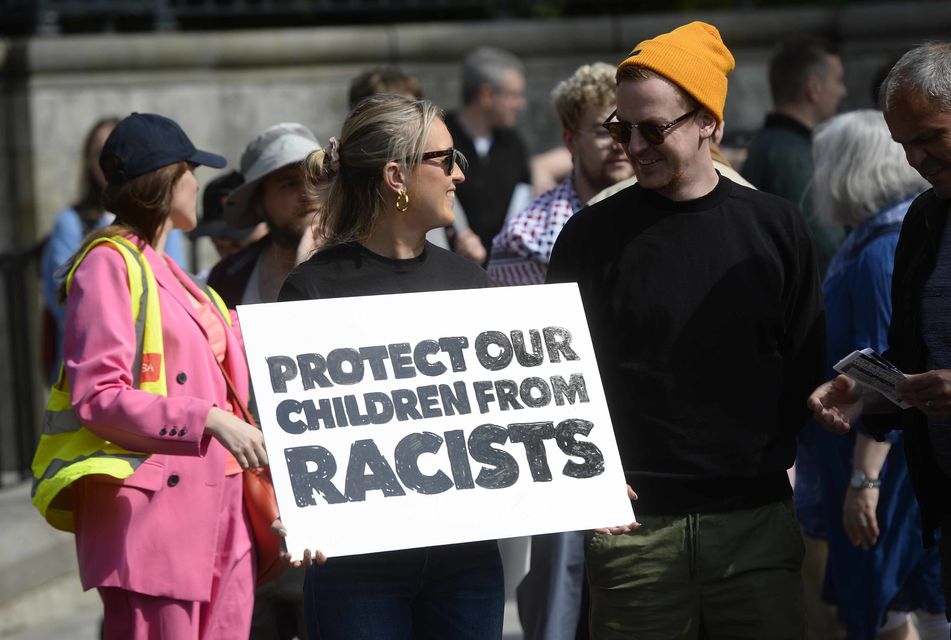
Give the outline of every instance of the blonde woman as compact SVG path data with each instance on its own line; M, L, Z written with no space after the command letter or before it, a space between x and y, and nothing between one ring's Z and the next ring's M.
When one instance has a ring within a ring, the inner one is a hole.
M426 241L427 230L452 224L456 186L463 181L465 160L457 150L437 108L426 100L416 101L393 95L377 95L362 100L345 120L339 142L331 140L320 170L320 156L312 154L308 171L312 180L325 179L321 219L324 246L288 276L279 300L296 300L486 287L486 273L479 267ZM502 569L496 540L335 558L310 568L305 582L305 607L310 636L330 640L418 638L489 639L501 638L504 599ZM386 315L385 303L381 302L380 315Z

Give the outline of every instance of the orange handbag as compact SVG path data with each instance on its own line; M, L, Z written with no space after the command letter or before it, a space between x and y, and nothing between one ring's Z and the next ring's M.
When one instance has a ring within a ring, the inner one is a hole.
M257 562L256 582L258 586L275 579L289 567L289 562L282 556L283 548L282 539L272 531L271 524L280 516L269 467L243 469L243 499L252 530ZM255 427L260 428L247 406L237 394L230 377L220 362L219 363L231 396L243 415L244 420Z
M278 577L289 567L289 563L282 558L282 540L271 529L271 525L279 515L269 467L247 469L243 471L243 493L245 506L252 529L257 560L256 584L259 586Z

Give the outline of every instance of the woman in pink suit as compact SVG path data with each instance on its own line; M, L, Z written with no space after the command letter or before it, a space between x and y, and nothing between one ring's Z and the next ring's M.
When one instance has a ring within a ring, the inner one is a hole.
M239 398L247 399L248 377L240 335L220 315L206 294L162 251L171 228L187 231L195 227L198 184L192 172L198 164L221 168L226 164L223 157L197 150L175 122L155 114L133 114L118 123L99 157L108 183L103 196L105 208L116 213L116 223L85 239L84 248L96 237L120 235L133 242L154 274L161 314L163 354L143 354L141 379L165 374L167 397L141 390L134 385L133 366L139 349L132 317L129 275L122 255L107 244L94 247L77 267L66 298L65 369L76 417L95 435L130 451L150 454L131 476L121 480L105 475L87 475L73 485L74 519L80 574L84 588L97 588L104 604L104 638L246 638L250 627L255 569L253 542L242 498L242 469L267 464L261 431L237 417L225 372Z

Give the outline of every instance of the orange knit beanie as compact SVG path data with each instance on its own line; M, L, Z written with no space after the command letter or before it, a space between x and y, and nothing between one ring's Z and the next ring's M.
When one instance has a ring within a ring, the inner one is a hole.
M619 72L626 67L637 66L652 70L675 83L715 116L718 122L722 122L724 106L727 94L727 76L735 67L734 58L724 44L716 27L703 22L695 21L654 38L640 42L617 68Z

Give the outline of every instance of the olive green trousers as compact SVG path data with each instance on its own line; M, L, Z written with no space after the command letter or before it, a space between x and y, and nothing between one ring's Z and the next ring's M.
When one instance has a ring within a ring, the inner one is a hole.
M802 640L805 636L805 617L800 572L804 552L802 538L790 501L782 501L751 509L720 513L671 516L640 516L641 527L619 537L589 533L585 550L591 602L590 619L591 637L595 640L625 639L662 640L685 639L773 640L778 639Z

